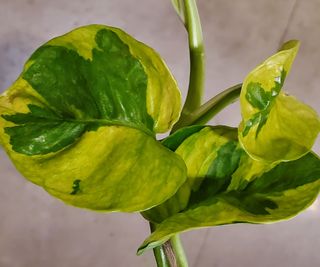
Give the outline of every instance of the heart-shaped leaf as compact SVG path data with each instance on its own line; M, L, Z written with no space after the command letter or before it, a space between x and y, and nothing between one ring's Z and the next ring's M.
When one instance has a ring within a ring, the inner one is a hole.
M161 203L173 195L185 180L185 164L179 157L156 141L155 134L168 131L180 115L180 94L175 81L164 63L155 51L118 29L100 25L90 25L78 29L50 41L37 49L25 65L23 72L17 80L0 98L0 135L1 141L18 170L28 179L44 188L51 194L72 205L96 210L115 211L140 211Z
M308 106L300 102L295 98L281 91L285 79L288 74L299 47L298 41L289 41L283 45L280 51L255 68L246 78L243 84L240 97L241 109L243 120L239 127L239 140L249 155L256 159L271 162L294 160L299 158L310 151L320 131L320 121L316 112Z
M185 160L188 170L188 182L190 190L188 200L182 198L186 203L184 208L157 224L154 232L147 238L137 253L141 253L147 249L159 246L177 233L196 228L243 222L250 223L268 223L290 218L308 207L318 195L320 190L320 159L312 153L309 153L298 160L280 163L276 166L254 160L245 153L236 140L237 129L222 127L205 127L185 139L175 151ZM175 195L172 199L178 200L180 198Z

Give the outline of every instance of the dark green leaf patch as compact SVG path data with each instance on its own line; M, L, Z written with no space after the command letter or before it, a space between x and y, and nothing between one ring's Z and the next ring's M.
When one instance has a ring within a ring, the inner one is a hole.
M59 150L72 143L85 132L87 125L88 124L70 120L65 120L51 110L33 105L28 105L30 113L19 113L12 115L4 115L1 117L20 126L9 127L5 128L5 133L10 134L12 148L17 152L28 155L44 154Z
M262 88L260 83L256 83L250 82L247 87L246 98L251 105L256 108L260 110L262 110L266 109L269 105L271 100L271 92L267 91L266 91Z
M166 138L162 140L162 144L171 150L174 151L178 148L183 141L193 134L199 131L205 127L206 126L200 125L196 125L188 127L187 127L180 129L172 134L173 135L170 135Z
M211 204L219 199L227 202L241 210L257 215L266 215L271 213L267 209L278 209L277 203L271 199L274 196L284 196L284 192L288 190L295 189L306 184L312 184L320 179L320 160L314 155L310 153L298 160L289 162L284 162L278 165L270 171L263 174L240 189L227 192L226 189L230 183L232 174L239 165L241 153L244 151L234 149L230 159L230 166L234 165L233 171L226 172L221 180L217 179L217 175L211 177L211 179L205 179L198 191L192 193L189 204L189 208L194 208L198 206ZM228 142L224 147L231 147L232 142ZM218 156L214 163L221 161ZM232 158L236 159L232 164Z
M232 176L234 172L238 167L240 161L241 155L245 152L238 146L238 142L234 141L229 141L218 150L217 157L213 161L209 168L205 178L201 184L200 188L196 191L192 191L189 202L189 206L192 206L202 201L206 201L213 198L218 194L225 191L230 183Z
M273 102L280 92L284 82L286 76L286 72L282 71L280 76L277 77L274 81L274 87L269 91L264 90L260 83L252 82L248 84L246 94L245 96L248 102L255 108L260 111L256 113L250 119L245 122L245 125L242 134L244 138L253 126L258 125L256 133L256 138L267 121L269 113L271 109Z
M62 46L43 45L30 58L31 65L24 72L22 76L45 101L44 107L29 105L30 112L26 114L20 113L9 116L3 116L6 120L16 123L15 127L6 128L5 132L10 135L10 142L16 152L31 155L45 154L58 151L75 142L85 131L94 130L102 125L121 125L139 129L153 136L153 120L147 112L146 103L147 76L139 60L132 56L127 45L112 30L102 29L97 32L95 39L97 47L92 49L92 60L85 59L75 51Z
M160 223L157 227L156 231L149 236L141 246L138 252L141 253L145 250L160 245L177 233L201 227L216 226L235 223L268 223L290 218L303 210L309 206L319 194L320 186L320 159L312 153L310 153L295 161L281 163L274 168L258 177L239 190L214 192L214 188L208 183L209 179L205 180L199 191L197 201L190 205L184 210L172 216ZM205 195L200 200L201 192Z
M284 162L278 165L273 169L252 182L247 186L246 191L253 193L255 192L263 194L275 193L297 188L306 184L312 183L320 179L320 160L314 153L309 153L298 160L286 162Z
M263 195L252 195L241 192L234 191L227 194L222 197L222 199L235 207L245 212L248 212L255 215L269 215L270 213L267 209L271 209L273 210L279 207L278 206L274 201Z
M238 147L238 142L234 141L230 141L221 147L218 152L217 155L216 159L214 160L212 164L209 168L206 177L209 179L224 179L229 176L231 176L233 172L237 169L243 150L242 149Z

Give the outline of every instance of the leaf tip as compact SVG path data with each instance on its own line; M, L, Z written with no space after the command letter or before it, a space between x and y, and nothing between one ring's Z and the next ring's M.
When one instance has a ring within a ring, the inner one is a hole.
M139 256L143 254L148 248L148 243L143 243L138 249L136 253L137 256Z
M141 244L136 253L139 256L143 254L146 251L150 249L153 249L159 246L160 246L168 240L171 238L169 237L168 237L164 239L151 239L150 235L149 238L148 238Z
M298 40L292 39L294 40L290 40L286 42L281 45L280 51L284 50L297 49L300 47L300 41Z

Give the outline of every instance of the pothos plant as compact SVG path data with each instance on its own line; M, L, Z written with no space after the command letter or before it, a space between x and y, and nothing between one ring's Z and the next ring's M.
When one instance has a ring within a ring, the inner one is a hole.
M204 74L204 52L201 28L195 0L172 0L173 5L189 33L190 61L190 80L187 98L182 109L179 90L173 77L163 61L153 49L138 41L119 29L101 25L91 25L78 28L62 36L50 40L35 51L26 63L20 76L0 97L0 133L1 143L18 170L30 181L42 187L50 194L76 207L105 212L140 212L150 223L152 233L138 249L138 255L153 247L158 266L188 266L178 235L181 232L196 228L237 223L269 223L290 218L308 207L318 196L320 188L320 159L311 150L320 130L320 118L313 109L281 90L298 50L299 42L293 40L284 44L279 51L250 72L243 82L224 91L202 105L202 97ZM205 125L212 117L240 96L242 120L238 128ZM156 134L171 131L170 135L162 140L156 140Z

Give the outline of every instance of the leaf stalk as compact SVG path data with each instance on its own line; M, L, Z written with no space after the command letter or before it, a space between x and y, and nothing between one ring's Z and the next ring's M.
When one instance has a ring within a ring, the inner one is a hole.
M201 105L203 92L204 88L205 68L205 55L204 46L201 23L196 3L196 0L184 0L184 8L185 26L188 33L189 50L190 62L190 67L189 86L186 100L184 106L182 110L181 118L182 118L192 112Z
M233 103L239 98L241 90L242 84L238 84L225 90L211 99L191 113L186 116L173 126L172 133L180 129L180 128L192 125L202 125L206 123L210 120L227 106Z

